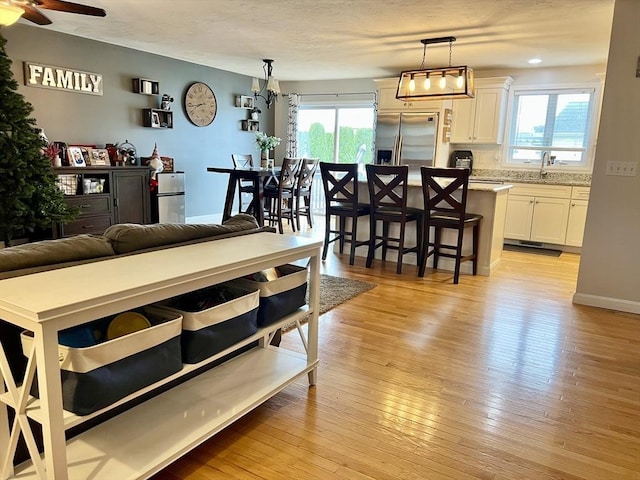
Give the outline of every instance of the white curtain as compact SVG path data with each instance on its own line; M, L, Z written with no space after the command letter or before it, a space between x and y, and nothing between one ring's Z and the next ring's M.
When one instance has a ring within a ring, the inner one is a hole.
M292 93L288 95L288 105L287 128L287 134L286 153L289 158L297 158L297 131L298 109L300 98L299 94Z

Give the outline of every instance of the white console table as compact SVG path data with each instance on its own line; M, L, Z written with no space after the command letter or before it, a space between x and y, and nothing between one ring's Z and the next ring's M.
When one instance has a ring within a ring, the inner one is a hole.
M260 233L117 258L0 281L0 318L34 332L34 352L29 360L24 385L16 387L4 354L0 353L3 392L0 396L0 447L2 478L21 478L117 480L148 478L259 405L306 373L312 386L317 379L318 345L319 258L321 242L293 236ZM196 365L185 365L182 371L93 414L80 417L63 410L57 342L57 331L239 277L267 268L307 259L310 266L309 303L299 310L230 348ZM66 441L64 431L204 366L229 353L258 340L259 346L176 386ZM16 420L28 443L32 443L27 416L43 425L44 455L32 454L32 461L13 468L11 454L18 434L11 435L8 427L7 406L16 411ZM269 346L270 337L279 327L301 319L309 314L306 355ZM37 367L40 399L30 397L28 390Z

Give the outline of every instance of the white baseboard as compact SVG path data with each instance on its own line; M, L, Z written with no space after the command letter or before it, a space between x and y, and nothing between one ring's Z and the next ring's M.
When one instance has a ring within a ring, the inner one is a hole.
M640 302L636 302L632 301L600 296L585 294L575 293L573 297L573 303L577 304L597 307L612 310L638 314L640 314Z

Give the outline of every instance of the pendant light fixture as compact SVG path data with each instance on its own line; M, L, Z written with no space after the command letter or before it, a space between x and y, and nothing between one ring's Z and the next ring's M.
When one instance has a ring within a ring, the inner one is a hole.
M273 63L273 59L263 59L264 64L263 67L265 77L263 85L260 87L260 80L254 77L252 81L251 91L252 91L256 100L259 96L264 100L268 109L270 108L273 102L277 100L278 95L281 94L278 80L272 76Z
M401 71L397 90L396 98L404 101L413 100L474 98L474 85L473 70L467 66L451 66L452 45L456 38L452 36L419 40L423 45L423 53L422 62L418 70ZM438 68L425 68L425 64L427 45L449 42L449 66Z

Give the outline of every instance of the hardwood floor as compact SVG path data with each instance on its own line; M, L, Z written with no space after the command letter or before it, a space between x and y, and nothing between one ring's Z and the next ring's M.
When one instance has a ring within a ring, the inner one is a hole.
M564 253L558 258L504 251L501 265L492 277L462 275L459 286L451 284L452 273L430 271L420 280L412 266L397 276L394 262L377 262L367 270L361 257L350 268L347 255L329 255L322 272L377 283L377 287L331 310L320 318L320 363L318 385L309 388L305 377L157 475L157 479L205 480L216 479L471 479L494 480L533 479L640 479L640 316L571 304L580 257ZM301 349L295 330L283 336L284 346Z

